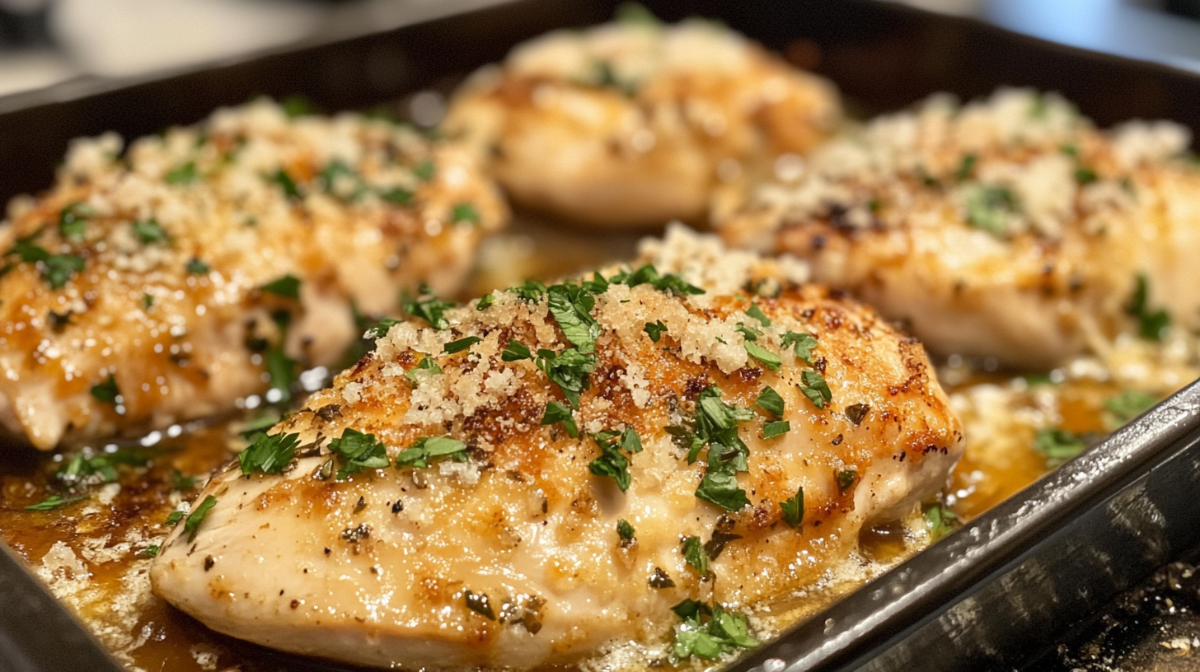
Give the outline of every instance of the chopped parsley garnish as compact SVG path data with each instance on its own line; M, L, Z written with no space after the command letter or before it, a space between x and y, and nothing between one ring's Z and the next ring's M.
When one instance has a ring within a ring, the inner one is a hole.
M258 433L251 444L238 455L241 471L245 475L256 473L270 474L275 473L282 473L295 455L295 451L299 444L299 433L269 435L264 433Z
M514 340L510 340L502 353L502 361L507 362L517 361L529 359L533 359L533 355L528 347Z
M1148 281L1145 275L1137 274L1134 292L1125 307L1125 312L1139 321L1139 333L1142 338L1155 341L1162 341L1171 322L1169 313L1165 310L1152 310L1148 303Z
M472 204L463 202L453 206L452 215L452 221L455 223L466 223L478 225L480 222L480 216L477 210Z
M103 382L93 385L90 389L91 396L97 401L101 403L116 404L120 395L120 391L115 380L114 374L110 373Z
M630 523L623 519L619 519L617 525L617 532L621 541L626 543L631 542L635 539L636 533L635 528Z
M654 323L645 322L644 331L653 342L657 343L660 339L662 334L668 331L667 327L660 319Z
M785 434L790 431L790 422L786 421L773 421L764 424L762 438L769 439Z
M63 238L76 242L81 242L85 239L86 231L86 220L95 213L85 202L74 202L62 209L59 214L58 229Z
M180 166L167 172L164 177L167 184L176 185L187 184L193 182L198 179L199 175L194 162L190 161Z
M822 375L816 371L812 370L806 370L801 373L802 379L802 383L797 386L804 395L819 409L823 409L827 403L832 402L832 393L826 381Z
M196 476L189 476L182 473L179 469L174 468L171 475L172 481L172 490L177 491L188 491L195 488L197 480Z
M177 510L171 512L164 523L168 526L175 526L183 519L186 514L185 511Z
M1035 438L1035 446L1046 458L1046 466L1052 468L1058 466L1086 450L1088 446L1088 442L1086 438L1058 428L1046 428L1038 431Z
M763 327L769 327L772 323L768 317L763 313L757 304L752 304L750 308L745 311L746 315L754 318L759 321Z
M364 337L370 339L377 339L386 336L392 327L401 322L392 318L382 318L373 326L365 332Z
M289 95L280 102L280 106L285 114L289 119L293 119L304 116L319 114L319 109L307 97L300 95Z
M590 382L588 376L595 369L596 361L595 355L584 355L574 348L569 348L557 354L547 349L539 349L536 364L547 376L551 381L559 387L573 409L578 408L581 393L589 387Z
M958 516L941 503L935 503L924 508L924 517L927 529L930 535L931 541L937 541L953 531L957 525Z
M436 175L436 166L432 160L427 159L413 167L413 172L416 177L423 181L429 181Z
M295 300L299 300L300 296L299 293L301 282L298 278L291 274L287 274L277 279L262 285L260 289L264 292L276 295L285 298Z
M397 205L405 205L411 202L413 195L412 191L398 187L382 190L378 193L381 198L390 203Z
M296 379L297 362L287 355L284 348L287 341L287 334L291 319L291 315L286 311L276 311L272 316L278 327L279 333L275 344L268 349L264 356L264 368L270 380L270 388L279 392L280 396L280 401L285 403L291 400L291 389Z
M853 470L841 470L837 472L836 481L840 492L844 492L850 488L857 479L857 472Z
M1009 215L1018 211L1018 204L1015 196L1008 188L996 186L981 186L969 196L966 203L968 224L997 236L1003 236L1008 233L1008 221Z
M777 371L781 368L782 360L778 355L769 351L753 342L747 341L744 346L748 354L772 371Z
M44 278L52 289L61 289L72 276L84 270L85 262L83 258L67 255L52 255L45 260L42 272Z
M280 168L268 177L269 181L278 185L288 199L298 200L304 197L299 187L286 170Z
M527 279L522 284L508 289L518 295L518 297L527 302L535 302L545 295L547 291L546 285L535 280Z
M1157 396L1137 390L1127 390L1105 401L1104 406L1116 426L1123 425L1131 421L1155 405L1160 400Z
M785 404L781 396L772 387L768 386L759 394L754 403L777 419L783 417Z
M643 284L650 284L658 290L679 295L697 295L704 294L705 290L687 283L682 277L676 274L669 274L661 276L653 265L647 264L632 272L622 271L609 278L609 282L633 287Z
M743 322L738 322L735 330L742 334L745 341L757 341L758 337L763 335L762 331L752 326L748 326Z
M132 231L143 244L149 244L162 242L164 243L170 240L169 234L153 219L141 220L132 222Z
M328 164L317 176L318 181L326 192L338 199L347 202L353 202L362 197L368 190L366 185L360 176L351 168L340 160L334 160ZM389 200L385 194L380 195Z
M160 551L160 546L156 544L152 544L143 549L141 552L144 557L153 558L157 557Z
M589 471L595 475L614 479L622 492L626 492L631 484L631 477L628 470L630 455L643 451L640 438L633 428L626 428L624 432L604 431L590 435L602 451L601 455L589 463Z
M495 298L492 293L488 293L481 298L476 304L476 310L481 311L485 310L494 304Z
M594 350L596 338L600 335L601 327L591 315L595 302L594 296L581 286L569 282L551 286L547 289L549 310L567 338L583 355L591 354Z
M570 408L560 402L556 402L552 401L547 404L542 418L540 424L545 425L560 423L564 426L570 438L578 438L579 434L578 427L574 419Z
M186 266L186 271L190 274L199 275L206 274L211 270L209 265L200 259L193 257L188 262Z
M447 437L422 437L396 456L395 465L398 469L406 467L421 468L427 468L431 462L437 458L447 457L457 462L464 462L468 459L466 443Z
M785 351L790 348L794 349L796 357L808 363L812 363L812 350L818 346L818 340L810 334L786 331L781 340L781 350Z
M634 2L625 2L618 6L616 12L616 20L622 24L651 27L661 27L662 23L656 16L641 4Z
M386 469L391 463L387 455L386 446L372 434L359 432L350 428L343 430L341 437L330 441L328 450L340 458L341 467L337 473L336 480L343 480L349 476L367 469ZM444 441L452 441L448 439L440 439Z
M965 154L963 157L959 167L956 172L955 176L958 181L964 181L970 178L973 172L975 164L977 163L978 157L974 154Z
M184 524L184 529L188 534L188 541L190 542L194 540L201 525L210 511L217 502L217 498L209 494L186 518Z
M870 411L870 405L860 403L847 406L844 412L845 416L856 426L860 425L862 421Z
M730 511L736 511L748 506L750 502L744 490L740 488L737 482L735 473L730 470L724 470L714 471L711 465L695 494L697 498L711 503Z
M1097 173L1093 170L1081 165L1076 168L1074 175L1076 182L1080 185L1085 185L1093 183L1097 181L1098 177Z
M149 311L153 307L154 301L154 296L146 292L143 296L141 304L144 311Z
M454 308L456 304L451 301L445 301L438 299L426 285L420 285L420 297L414 298L406 293L402 294L402 309L408 315L421 318L437 329L446 329L450 326L444 315L445 311Z
M695 569L700 576L705 576L709 573L708 557L704 550L700 537L696 536L687 536L682 543L681 551L687 564Z
M24 510L35 511L49 511L87 498L86 496L64 497L59 494L52 494L45 499L37 503L24 507Z
M717 605L710 607L694 600L689 599L671 608L683 622L676 626L672 655L678 659L693 657L714 659L741 649L756 647L760 643L750 633L747 619L744 615L728 611Z
M404 374L413 387L417 387L423 377L440 374L444 371L432 357L425 357L415 366Z
M467 350L473 345L483 340L481 337L471 336L449 342L445 344L443 349L445 354L452 354Z
M801 525L804 515L804 496L803 487L799 487L795 495L779 504L782 514L783 521L791 528L796 528Z

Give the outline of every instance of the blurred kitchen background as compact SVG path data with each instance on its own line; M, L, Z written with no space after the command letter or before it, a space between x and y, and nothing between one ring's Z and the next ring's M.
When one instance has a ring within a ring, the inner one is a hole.
M0 0L0 96L78 78L138 77L230 59L300 43L318 43L407 24L478 6L500 4L504 0ZM1162 63L1187 70L1200 71L1200 0L891 0L927 9L970 17L1050 41Z

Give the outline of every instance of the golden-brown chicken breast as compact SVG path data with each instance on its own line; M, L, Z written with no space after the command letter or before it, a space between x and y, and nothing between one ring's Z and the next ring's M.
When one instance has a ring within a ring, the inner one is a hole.
M1200 245L1200 170L1182 158L1190 137L1185 128L1166 122L1134 122L1106 131L1097 130L1064 99L1027 90L1000 90L989 99L958 107L947 97L936 97L909 111L880 118L825 145L791 173L754 189L739 206L718 214L722 235L734 245L795 254L811 262L815 279L851 291L892 319L904 320L924 343L939 352L991 357L1008 366L1050 368L1088 349L1104 349L1114 333L1134 328L1155 339L1169 321L1194 326L1200 294L1193 290L1200 277L1193 253Z
M899 518L942 486L962 450L962 435L919 343L896 332L871 310L800 280L795 264L722 249L717 241L675 229L630 268L548 288L530 283L455 309L430 303L430 324L399 322L377 341L377 349L213 478L156 558L151 573L156 593L214 629L275 648L370 665L525 668L578 661L632 640L651 658L719 657L756 641L744 614L792 597L853 551L862 525Z
M711 22L691 20L670 27L647 21L609 23L581 32L558 31L516 47L502 65L485 68L474 75L454 97L444 126L450 134L461 134L477 149L495 177L518 204L596 227L660 226L672 218L703 222L711 189L785 153L804 154L829 133L840 120L840 103L835 89L825 81L795 69L738 34Z
M74 144L53 188L40 198L14 200L0 236L0 424L42 449L64 441L203 416L232 406L236 398L272 387L284 395L298 363L329 366L360 335L352 314L352 301L365 315L395 311L401 288L414 291L421 281L444 293L459 288L481 235L501 225L508 214L495 189L464 155L399 126L354 115L288 118L277 105L265 101L218 112L200 125L137 141L122 155L120 139L111 135Z

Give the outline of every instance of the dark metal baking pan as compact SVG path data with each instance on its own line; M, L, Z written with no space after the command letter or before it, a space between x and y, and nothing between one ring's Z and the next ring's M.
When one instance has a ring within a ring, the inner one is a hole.
M1192 386L1095 448L818 616L733 664L737 672L856 668L944 670L1010 668L1036 655L1052 636L1182 549L1197 544L1200 516L1200 388ZM123 82L79 82L0 99L0 198L46 187L69 139L115 129L128 138L155 132L167 125L195 122L217 106L241 103L254 96L302 94L326 110L366 108L426 87L445 85L480 65L500 58L517 42L555 28L586 25L609 19L618 3L575 0L520 0L414 25L377 32L331 43L310 45L162 77ZM875 2L647 1L643 4L668 21L696 14L718 19L834 80L856 108L869 113L896 109L939 90L967 98L985 94L1000 85L1027 85L1061 92L1102 125L1130 118L1170 118L1200 129L1200 77L1166 67L1071 49L966 20ZM0 670L42 671L115 669L106 656L40 585L7 554L0 556L0 585L7 604L18 600L23 607L0 610Z

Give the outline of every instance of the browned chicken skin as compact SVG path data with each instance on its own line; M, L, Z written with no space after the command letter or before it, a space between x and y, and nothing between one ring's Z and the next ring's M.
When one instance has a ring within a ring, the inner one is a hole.
M37 199L16 200L0 230L0 426L45 450L59 443L168 424L231 408L238 397L286 385L294 360L309 366L331 366L360 334L351 306L368 315L396 311L400 291L427 282L441 292L456 291L468 270L474 247L484 233L503 224L508 212L493 186L456 149L433 143L402 127L353 115L288 119L279 107L265 101L217 113L202 124L135 142L123 158L115 135L75 144L53 190Z

